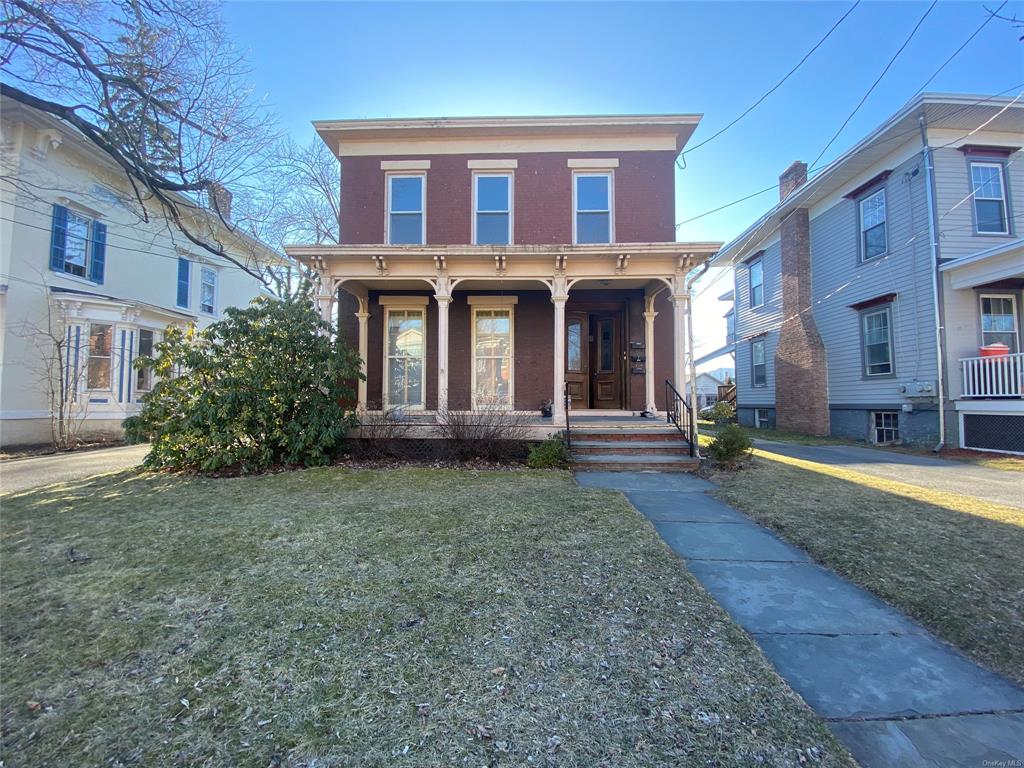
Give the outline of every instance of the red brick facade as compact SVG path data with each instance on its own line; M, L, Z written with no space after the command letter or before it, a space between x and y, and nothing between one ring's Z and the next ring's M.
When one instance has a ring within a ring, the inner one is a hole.
M670 242L675 240L674 151L627 151L617 152L541 153L500 154L501 159L516 159L519 165L514 171L514 244L568 244L572 242L572 170L567 163L569 158L617 158L619 167L614 168L614 199L615 241L620 242ZM466 163L472 159L492 159L500 155L433 155L415 156L345 156L341 158L341 241L345 244L380 244L385 242L385 171L381 169L381 160L430 160L431 166L426 172L426 245L470 244L471 240L472 196L472 171Z

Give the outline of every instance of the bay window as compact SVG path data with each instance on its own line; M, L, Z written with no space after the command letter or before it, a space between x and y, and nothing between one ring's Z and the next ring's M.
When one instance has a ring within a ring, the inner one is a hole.
M113 328L112 324L92 323L89 327L89 333L86 388L91 389L104 389L109 390L111 386L111 361Z
M152 357L154 350L154 331L147 329L140 329L138 332L138 340L137 357ZM136 390L141 392L150 390L152 385L152 369L147 367L143 368L136 368L135 374L136 378Z

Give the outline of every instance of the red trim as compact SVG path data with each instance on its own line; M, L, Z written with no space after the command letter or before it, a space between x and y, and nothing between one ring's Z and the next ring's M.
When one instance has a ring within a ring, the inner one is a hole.
M843 196L848 199L852 199L856 198L873 187L882 183L892 174L892 169L883 171L845 195Z
M974 145L963 145L957 149L966 155L985 157L998 157L1003 158L1008 157L1021 149L1020 147L998 146Z
M896 299L897 293L893 292L849 305L852 308L858 311L882 304L890 303Z

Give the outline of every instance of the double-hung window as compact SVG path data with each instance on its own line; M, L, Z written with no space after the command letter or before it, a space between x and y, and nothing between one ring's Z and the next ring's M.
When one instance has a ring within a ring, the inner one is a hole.
M50 270L87 279L96 283L103 283L104 277L107 229L103 223L64 206L55 204L52 211L50 262Z
M755 339L751 341L751 383L753 387L765 387L767 383L766 342L765 337Z
M421 245L425 243L425 175L421 174L400 175L392 174L387 177L388 221L388 245Z
M611 172L598 172L594 173L575 173L573 179L574 219L574 244L607 244L613 242L614 230L613 207L613 178Z
M473 359L472 380L474 409L512 409L514 400L513 389L514 308L515 298L482 296L468 298L472 307Z
M885 376L894 374L893 352L892 317L891 305L864 311L861 315L861 326L864 370L865 376Z
M865 261L880 257L887 252L886 205L885 189L878 190L860 199L859 204L860 236L860 248L861 260Z
M103 323L92 323L89 327L89 341L87 367L87 378L86 385L88 389L111 389L111 364L113 325Z
M385 357L384 392L385 410L394 408L423 409L425 405L426 297L421 301L415 297L381 297L380 301L385 310Z
M512 240L512 216L513 182L511 174L475 174L473 194L474 201L473 242L479 245L509 245Z
M750 263L748 268L749 286L749 303L751 308L762 306L764 303L764 272L762 259L758 258Z
M216 314L217 274L214 269L204 266L201 270L200 299L200 311L204 313L212 315Z
M1018 336L1018 323L1016 297L1012 295L995 295L981 294L980 299L981 308L982 338L983 345L1001 343L1009 347L1010 354L1014 354L1020 351Z
M138 340L137 357L145 357L152 358L154 350L154 331L149 329L140 329L138 332ZM148 367L140 367L135 370L136 380L136 390L141 392L150 390L152 385L152 369Z
M970 167L976 231L981 234L1009 234L1006 193L1004 182L1004 167L1002 163L994 162L976 162L970 162Z

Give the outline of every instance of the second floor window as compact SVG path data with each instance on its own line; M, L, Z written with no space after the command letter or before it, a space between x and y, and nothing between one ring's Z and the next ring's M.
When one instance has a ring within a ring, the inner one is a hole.
M612 242L612 177L610 173L579 173L574 175L574 244L607 244Z
M887 251L886 212L886 201L884 188L879 190L861 199L859 203L860 223L860 242L861 260L865 261L883 256Z
M204 313L212 315L216 313L217 272L209 267L203 267L201 271L200 306L200 311Z
M1009 234L1007 210L1002 164L989 162L971 162L970 167L975 216L976 232L984 234Z
M54 204L52 214L50 260L50 270L87 279L96 283L103 283L104 279L106 241L106 227L102 222L95 220L61 205Z
M388 245L421 245L425 243L425 175L389 175L388 180Z
M864 312L861 316L863 357L866 376L882 376L894 374L891 311L891 306Z
M185 308L189 307L190 293L190 285L191 265L189 260L183 257L178 257L178 263L177 276L176 299L177 306Z
M763 263L760 258L750 263L749 268L749 303L751 308L761 306L764 302L764 278Z
M763 387L767 385L767 372L765 338L754 339L751 343L751 357L752 369L751 382L753 387Z
M512 180L511 174L479 174L474 177L474 244L483 245L507 245L511 243Z

